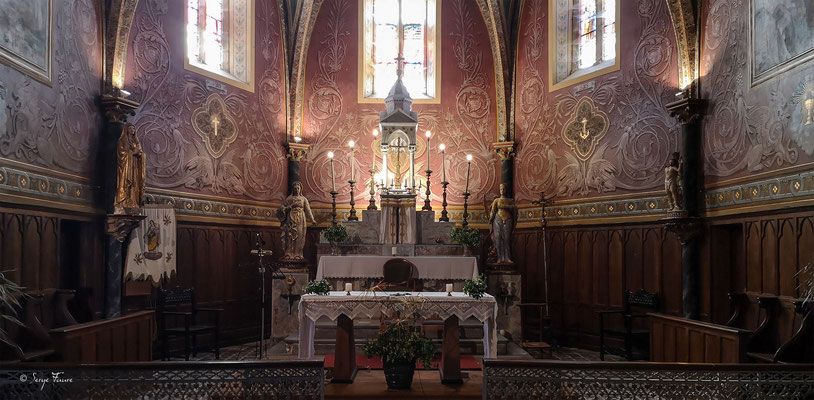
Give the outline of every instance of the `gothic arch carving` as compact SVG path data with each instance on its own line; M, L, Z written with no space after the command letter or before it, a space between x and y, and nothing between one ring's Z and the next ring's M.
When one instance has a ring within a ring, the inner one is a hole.
M698 29L700 25L698 19L699 13L697 0L666 0L669 10L676 37L678 58L678 62L679 84L682 89L689 89L690 93L693 97L697 97L698 93L698 89L697 80L699 76L699 51L700 45Z
M105 34L105 57L104 88L105 92L109 92L113 87L121 88L124 80L125 69L130 30L138 3L138 0L111 0L109 9L106 29Z

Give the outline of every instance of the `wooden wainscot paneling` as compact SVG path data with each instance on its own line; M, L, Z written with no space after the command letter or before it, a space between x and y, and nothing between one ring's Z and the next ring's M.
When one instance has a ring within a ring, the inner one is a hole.
M61 361L72 363L127 362L136 361L152 361L152 347L154 328L154 311L141 311L114 318L101 320L49 330L56 352Z
M746 362L746 343L752 332L746 330L673 316L656 313L648 314L651 328L651 361L658 362L726 363L735 363Z

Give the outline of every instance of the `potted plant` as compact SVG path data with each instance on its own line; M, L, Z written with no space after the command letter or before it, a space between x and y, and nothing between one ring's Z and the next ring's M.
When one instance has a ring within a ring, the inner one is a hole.
M305 294L328 295L331 289L330 285L325 279L317 281L311 281L307 283L304 290Z
M385 377L389 389L410 389L417 361L422 361L424 368L428 369L435 352L433 344L430 339L423 335L418 328L400 320L383 328L376 338L371 339L364 345L363 350L365 357L378 356L382 359Z
M21 306L19 299L25 296L24 288L18 285L5 276L6 270L0 273L0 342L8 346L17 354L22 354L21 348L8 336L8 332L4 328L6 323L13 324L24 328L24 324L17 318L18 312Z
M346 229L343 225L339 224L332 224L322 232L326 240L330 243L331 247L331 254L336 255L338 248L338 244L346 241L349 235Z
M455 226L450 233L450 240L454 243L464 245L465 255L469 255L475 247L479 246L481 242L481 231L475 228L463 227L459 227Z
M478 299L482 298L487 288L484 278L483 273L475 279L470 279L466 280L463 288L463 292L473 298Z

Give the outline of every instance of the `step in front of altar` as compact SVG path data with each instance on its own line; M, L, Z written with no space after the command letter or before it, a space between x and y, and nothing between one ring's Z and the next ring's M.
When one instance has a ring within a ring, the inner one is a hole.
M483 355L483 324L474 318L462 321L459 323L460 335L461 354ZM336 323L325 318L317 321L315 328L314 349L316 355L334 354L335 349ZM354 333L355 345L357 354L362 354L362 348L369 339L376 337L382 323L377 319L356 319L354 323ZM502 358L506 356L514 355L524 359L529 355L518 346L501 335L498 335L498 355ZM433 341L436 347L436 351L441 351L442 339L442 325L432 325L424 329L425 335ZM298 351L299 338L295 335L290 335L284 339L282 343L286 353L296 355Z

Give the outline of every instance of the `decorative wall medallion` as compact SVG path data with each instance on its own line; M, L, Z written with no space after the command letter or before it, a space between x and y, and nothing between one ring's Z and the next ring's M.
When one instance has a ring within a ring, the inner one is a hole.
M604 136L607 131L609 124L606 114L597 108L589 97L585 97L580 100L575 109L574 115L564 124L563 135L564 140L572 149L580 160L585 161L593 154L597 144Z
M229 145L235 141L237 137L237 126L235 122L231 117L222 98L217 94L212 94L207 99L204 105L193 112L192 119L192 124L195 130L203 139L207 149L212 157L219 158L224 154Z

